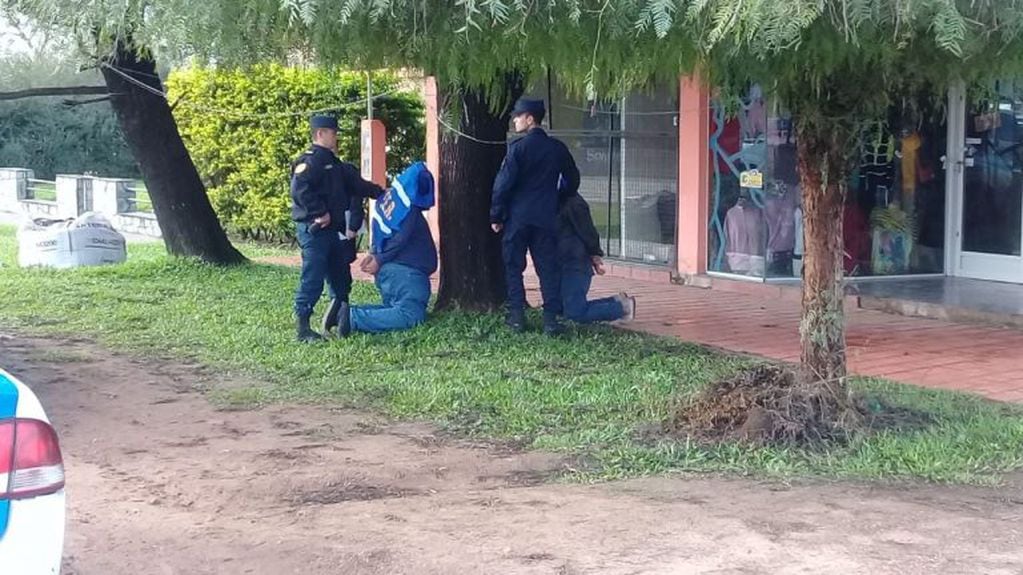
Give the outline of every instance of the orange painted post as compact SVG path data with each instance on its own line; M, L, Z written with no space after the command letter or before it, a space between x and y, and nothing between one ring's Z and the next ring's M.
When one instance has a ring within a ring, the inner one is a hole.
M708 240L710 168L709 138L710 134L710 93L697 76L680 78L679 165L679 196L677 216L678 235L677 256L677 273L683 278L706 273L708 260Z

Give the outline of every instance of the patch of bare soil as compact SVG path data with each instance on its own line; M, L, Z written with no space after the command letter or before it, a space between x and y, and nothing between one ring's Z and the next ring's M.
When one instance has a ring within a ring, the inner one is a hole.
M200 390L246 382L222 380L216 372L198 365L162 363L119 355L85 341L36 339L9 334L0 338L0 364L25 380L40 395L60 433L68 475L69 519L64 573L76 575L339 574L347 575L534 574L794 574L798 573L887 574L1023 573L1023 489L1017 484L997 490L916 486L891 487L809 483L795 485L712 478L658 478L599 485L556 484L549 481L565 464L557 455L462 443L421 424L396 423L365 413L319 407L278 406L254 411L216 411Z
M419 494L415 491L399 489L391 487L374 485L350 478L342 478L328 481L323 485L298 488L285 496L285 500L298 505L326 505L342 503L350 501L368 501L396 497L404 497Z

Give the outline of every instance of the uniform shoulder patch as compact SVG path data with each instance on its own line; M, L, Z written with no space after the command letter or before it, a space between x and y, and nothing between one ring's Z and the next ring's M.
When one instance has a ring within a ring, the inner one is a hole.
M305 162L301 162L295 166L295 173L298 174L305 172L308 167L306 163Z

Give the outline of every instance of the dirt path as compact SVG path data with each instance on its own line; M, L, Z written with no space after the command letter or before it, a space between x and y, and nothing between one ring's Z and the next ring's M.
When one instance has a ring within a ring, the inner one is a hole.
M257 411L216 411L197 389L218 382L212 373L197 366L157 364L113 354L87 342L52 341L0 335L0 363L36 389L59 429L66 457L70 511L65 573L82 575L151 574L555 574L954 573L1023 574L1023 488L1015 486L998 490L924 487L900 488L820 484L782 485L741 480L659 478L593 486L540 484L540 480L563 464L556 457L539 453L510 453L443 440L426 425L392 424L363 413L311 408L278 407Z

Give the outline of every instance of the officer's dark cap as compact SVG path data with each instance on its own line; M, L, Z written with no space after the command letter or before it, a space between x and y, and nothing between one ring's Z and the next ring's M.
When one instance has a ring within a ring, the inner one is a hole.
M539 99L521 98L516 103L511 113L512 117L518 116L524 114L531 114L535 119L540 120L545 116L545 106L544 101Z
M314 130L317 129L329 129L337 131L338 129L338 121L334 116L319 114L312 116L310 120L310 128Z

